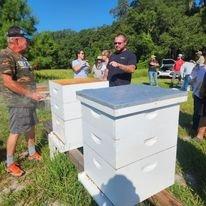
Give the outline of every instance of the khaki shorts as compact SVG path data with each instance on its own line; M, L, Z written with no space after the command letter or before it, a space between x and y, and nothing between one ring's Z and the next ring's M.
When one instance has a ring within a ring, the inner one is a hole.
M11 107L13 108L9 108L9 125L10 133L15 134L20 134L25 133L30 131L33 126L37 124L38 120L37 121L36 109L34 108L15 108Z

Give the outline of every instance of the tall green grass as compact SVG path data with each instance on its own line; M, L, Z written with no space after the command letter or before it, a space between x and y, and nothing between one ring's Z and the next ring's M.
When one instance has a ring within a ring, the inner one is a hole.
M68 70L64 69L60 69L56 70L37 70L34 72L36 77L36 81L39 82L45 81L45 80L62 79L68 79L73 77L73 73L72 69L66 69Z
M74 74L72 69L58 69L54 70L35 70L34 73L36 77L36 81L39 82L41 82L46 80L61 79L68 79L73 78L73 74ZM147 70L144 65L138 66L137 65L137 69L134 73L133 76L133 78L146 77L147 75ZM92 76L92 74L89 74L89 76Z
M56 202L56 205L87 206L91 205L93 200L84 188L78 181L77 176L77 172L74 166L64 154L57 155L54 159L50 160L48 155L48 151L44 150L43 155L43 162L33 166L34 168L30 174L19 182L20 184L24 184L24 182L28 182L24 186L22 190L13 193L9 195L3 195L3 200L1 205L15 205L22 202L22 205L51 205Z

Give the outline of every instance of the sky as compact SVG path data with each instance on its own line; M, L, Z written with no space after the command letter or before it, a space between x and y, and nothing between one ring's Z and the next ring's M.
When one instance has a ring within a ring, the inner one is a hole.
M75 31L79 31L83 29L94 28L99 27L105 25L111 25L114 20L113 16L108 12L113 8L117 7L117 0L27 0L28 4L32 10L32 14L38 19L39 23L36 25L38 32L47 31L56 31L66 29L70 29Z

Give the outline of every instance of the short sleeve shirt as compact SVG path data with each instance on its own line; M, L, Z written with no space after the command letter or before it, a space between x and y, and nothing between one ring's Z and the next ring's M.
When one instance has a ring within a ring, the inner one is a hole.
M114 61L121 64L126 65L132 65L136 66L137 60L135 54L127 50L124 51L120 53L116 53L112 54L110 58L107 66L108 70L108 77L109 85L112 86L117 86L130 84L132 75L131 73L127 73L120 69L121 68L116 68L111 65L110 66L110 62Z
M194 95L202 99L202 93L200 92L201 90L202 85L204 80L204 76L206 72L206 65L197 65L193 70L191 74L192 85L193 91L193 95Z
M201 55L197 61L196 63L201 65L204 64L205 60L204 56Z
M155 66L151 63L158 63L158 61L156 60L150 60L149 63L149 70L148 71L156 72L157 70L157 66Z
M99 79L103 80L105 71L107 68L107 64L104 62L100 63L97 67L95 64L93 68L94 76L94 77Z
M29 63L25 57L12 51L11 49L7 48L8 49L1 50L0 55L0 89L3 94L4 97L8 106L11 107L35 107L36 105L35 101L29 98L22 95L18 94L3 86L1 75L2 74L10 75L14 81L18 82L20 84L24 87L28 88L30 90L35 90L36 88L35 80L34 75L31 70L31 67Z
M184 62L182 59L180 59L176 61L173 67L173 70L176 72L180 72L181 67Z
M72 67L74 67L78 65L82 65L81 66L80 70L76 72L75 70L74 72L74 76L75 78L80 77L87 77L89 69L89 67L88 63L84 60L77 59L73 61L72 62Z

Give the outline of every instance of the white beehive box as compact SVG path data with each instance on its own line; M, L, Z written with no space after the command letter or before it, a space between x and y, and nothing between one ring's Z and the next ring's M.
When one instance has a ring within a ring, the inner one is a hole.
M137 204L135 203L141 202L164 189L170 186L174 183L175 166L176 154L176 147L174 147L140 160L116 170L112 167L104 160L93 150L91 149L85 143L84 148L84 171L91 179L101 190L115 206L133 206Z
M52 123L53 131L58 137L70 150L78 148L83 146L82 133L82 122L81 118L65 121L60 118L54 113L52 115Z
M89 145L93 150L97 151L100 156L104 157L104 160L108 162L111 166L115 168L119 168L127 164L131 163L155 153L176 145L177 141L178 118L179 110L179 105L173 105L166 108L160 108L148 111L145 111L131 115L125 116L122 118L112 118L103 113L98 112L98 117L95 110L84 105L83 104L82 108L83 117L82 115L83 122L82 120L84 135L84 140L85 144ZM169 131L166 135L164 131Z
M177 136L179 109L179 104L187 99L187 93L183 92L160 88L142 85L128 85L110 88L98 89L94 91L88 90L77 92L78 98L83 103L82 108L84 151L85 172L92 180L96 185L109 199L115 205L133 205L140 202L174 183ZM128 184L133 186L128 187Z
M54 97L54 99L58 99L60 102L65 103L73 102L77 101L76 96L76 91L79 91L85 89L93 89L97 88L108 87L108 82L93 78L76 78L72 79L54 80L50 80L49 83L50 93L51 97Z
M76 91L87 89L93 89L97 88L108 87L108 82L92 78L78 78L74 79L54 80L49 81L49 85L51 101L52 121L53 131L58 137L66 146L67 149L71 150L83 146L82 135L81 111L81 105L80 101L76 97Z

